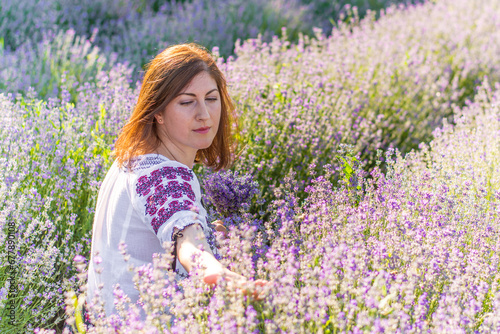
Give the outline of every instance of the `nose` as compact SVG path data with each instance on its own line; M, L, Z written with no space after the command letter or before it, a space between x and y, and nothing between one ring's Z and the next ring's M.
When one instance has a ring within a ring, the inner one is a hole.
M210 118L210 115L208 107L205 102L204 100L203 103L199 103L198 106L199 106L197 111L196 118L199 120L206 120Z

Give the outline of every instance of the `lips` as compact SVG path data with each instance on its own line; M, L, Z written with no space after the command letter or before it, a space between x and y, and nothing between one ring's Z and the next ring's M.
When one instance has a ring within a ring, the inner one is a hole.
M208 133L210 129L210 127L202 127L194 130L193 131L197 133L204 134Z

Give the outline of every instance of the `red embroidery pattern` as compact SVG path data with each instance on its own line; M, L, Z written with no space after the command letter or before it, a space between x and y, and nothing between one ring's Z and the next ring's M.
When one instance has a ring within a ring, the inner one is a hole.
M173 201L168 204L168 207L162 207L158 212L157 216L152 220L151 224L156 234L157 234L160 227L174 214L179 211L188 210L193 206L193 203L188 200L180 201Z
M149 195L146 200L145 214L152 216L156 215L151 222L153 228L156 234L160 227L174 214L179 211L190 210L196 197L189 183L184 181L191 181L194 177L192 171L183 167L164 167L154 171L148 175L140 177L136 185L136 190L139 196L145 196ZM184 195L192 201L186 200L182 201L174 200L169 203L167 207L163 205L170 199L179 199ZM175 181L179 175L184 182ZM152 187L154 189L152 194L150 195Z
M178 174L184 181L190 181L193 179L193 175L192 171L184 167L174 167L166 166L152 172L149 176L145 175L139 178L137 183L136 190L138 194L144 196L148 195L151 189L152 188L157 186L161 183L163 178L167 179L172 180L176 179Z
M196 198L191 186L188 182L184 182L180 184L176 181L171 181L166 184L165 188L163 184L158 185L154 190L154 194L149 196L146 201L146 215L153 215L157 212L158 208L162 206L169 198L173 198L177 199L183 197L181 196L185 195L191 200L195 202Z

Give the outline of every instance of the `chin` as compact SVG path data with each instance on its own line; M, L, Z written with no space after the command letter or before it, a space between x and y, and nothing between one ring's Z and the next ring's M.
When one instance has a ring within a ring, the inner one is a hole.
M204 143L199 145L198 148L200 150L209 148L212 144L212 142L208 143Z
M209 148L212 145L215 138L211 138L213 139L208 140L203 143L201 143L201 146L203 146L203 149Z

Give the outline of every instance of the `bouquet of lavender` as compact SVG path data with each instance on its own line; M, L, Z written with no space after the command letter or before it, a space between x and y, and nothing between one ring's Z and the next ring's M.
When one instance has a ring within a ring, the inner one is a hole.
M209 205L213 205L218 213L225 217L233 217L244 211L248 211L250 207L252 198L259 192L258 187L258 183L253 180L252 176L248 174L240 175L236 172L228 171L210 174L206 179L204 183L205 197Z

